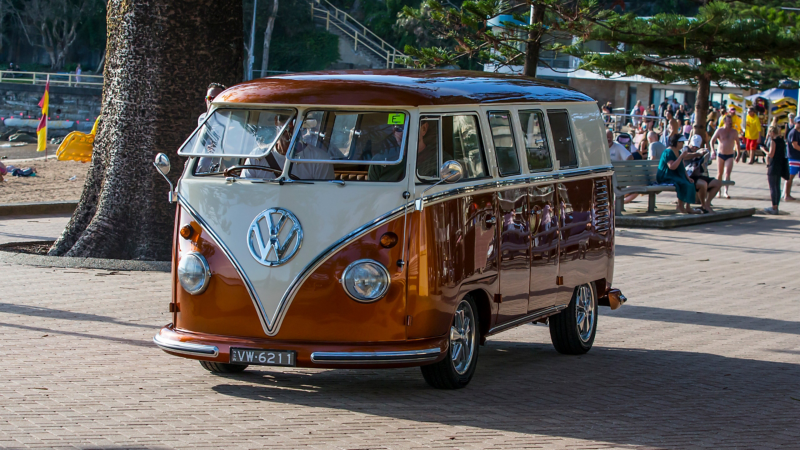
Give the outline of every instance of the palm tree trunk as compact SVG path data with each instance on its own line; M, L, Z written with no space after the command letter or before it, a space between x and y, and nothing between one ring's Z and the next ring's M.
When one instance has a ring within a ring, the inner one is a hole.
M152 162L156 153L163 152L169 156L174 169L170 175L174 182L179 176L184 163L175 151L196 126L197 116L204 111L204 93L209 82L232 84L242 79L242 0L110 0L107 9L108 34L101 117L102 122L95 140L92 162L78 207L63 233L50 250L51 255L129 259L170 260L175 207L167 202L167 184L153 168Z

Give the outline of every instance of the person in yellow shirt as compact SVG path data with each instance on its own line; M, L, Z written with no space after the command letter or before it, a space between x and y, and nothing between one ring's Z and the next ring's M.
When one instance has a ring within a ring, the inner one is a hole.
M748 109L748 114L746 118L744 139L745 143L745 148L749 153L750 160L749 164L755 164L755 152L758 148L762 128L760 120L756 114L756 108L752 107Z
M726 115L731 117L733 124L733 128L739 132L742 130L742 122L741 117L736 114L735 108L731 107L727 110L727 114L720 117L718 123L717 128L722 128L724 125L723 121Z

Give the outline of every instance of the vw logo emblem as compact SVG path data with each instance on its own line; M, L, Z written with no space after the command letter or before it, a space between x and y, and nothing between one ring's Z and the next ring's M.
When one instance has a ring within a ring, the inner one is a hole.
M247 243L252 256L261 264L270 267L279 266L289 261L300 248L303 237L303 231L299 221L291 211L281 208L270 208L257 215L250 226L247 235Z

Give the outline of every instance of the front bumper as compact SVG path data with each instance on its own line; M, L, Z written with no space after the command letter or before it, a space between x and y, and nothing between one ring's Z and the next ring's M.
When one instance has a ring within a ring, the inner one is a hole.
M226 363L230 362L230 347L272 350L290 350L296 352L297 367L333 368L342 366L367 368L386 367L405 367L429 364L443 359L446 354L448 342L447 336L435 338L394 342L362 343L300 342L208 335L178 330L169 325L160 330L152 341L165 352L178 356Z

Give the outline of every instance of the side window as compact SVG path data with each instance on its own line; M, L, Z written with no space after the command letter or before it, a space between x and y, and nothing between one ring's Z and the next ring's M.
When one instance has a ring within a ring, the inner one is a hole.
M566 111L548 111L548 118L554 142L554 148L557 159L561 168L577 167L577 160L572 139L568 114Z
M454 160L460 163L464 170L464 180L486 177L488 173L482 147L478 117L473 115L455 115L436 118L423 118L420 123L420 140L418 148L416 173L420 180L439 180L439 168L444 161Z
M520 111L519 116L525 144L527 163L530 172L551 170L553 166L552 162L546 134L543 113L537 110L531 111Z
M499 171L501 176L513 175L520 174L520 166L516 149L510 117L509 111L501 111L499 112L489 112L488 117Z

